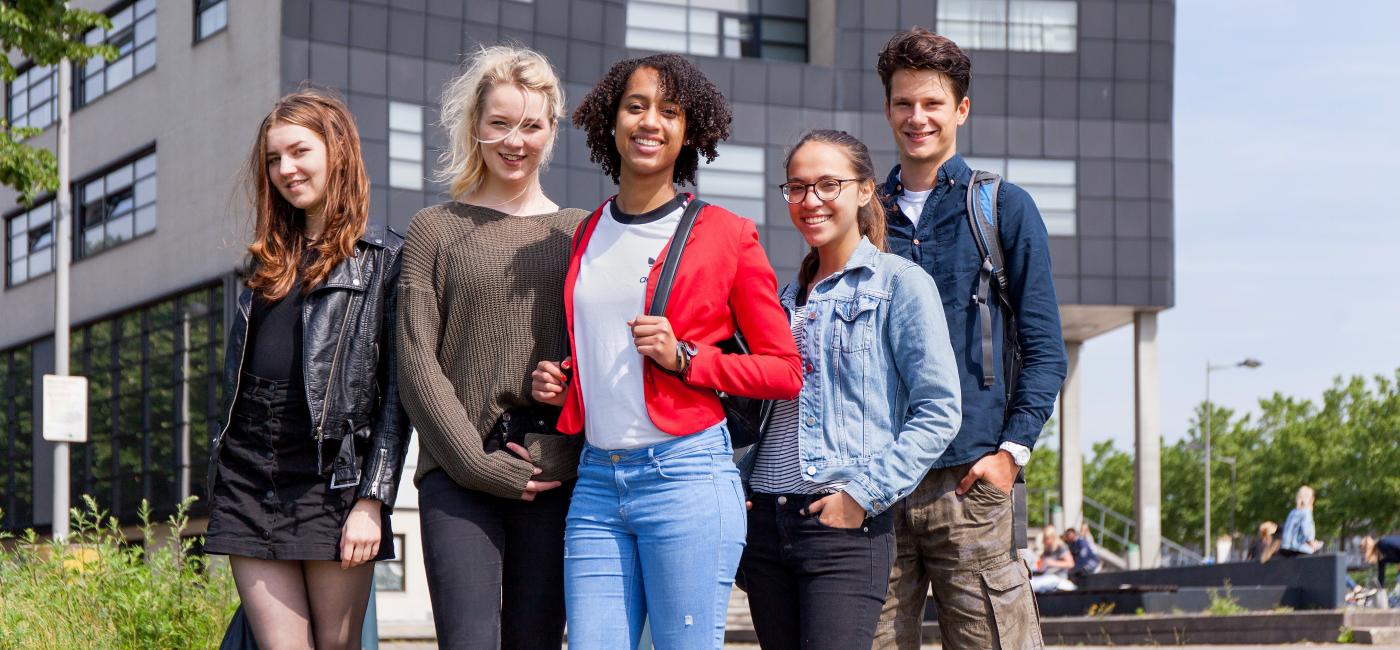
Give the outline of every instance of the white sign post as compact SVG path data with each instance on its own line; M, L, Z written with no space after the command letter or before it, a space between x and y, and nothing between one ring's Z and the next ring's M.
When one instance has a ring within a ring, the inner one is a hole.
M87 442L88 405L88 382L86 377L78 376L63 376L48 374L43 376L43 439L52 442L83 443Z

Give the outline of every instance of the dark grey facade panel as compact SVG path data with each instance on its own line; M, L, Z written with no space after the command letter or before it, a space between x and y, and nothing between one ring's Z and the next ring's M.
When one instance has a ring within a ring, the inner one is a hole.
M990 158L1049 158L1076 161L1075 234L1051 238L1061 303L1169 306L1172 299L1172 97L1174 5L1169 2L1081 0L1075 51L1062 54L973 49L972 117L959 131L959 152ZM425 106L424 174L430 174L446 138L436 126L435 107L443 84L458 72L462 56L480 45L509 42L537 48L550 58L566 82L567 110L571 110L613 62L638 53L626 50L626 2L619 0L499 0L384 2L329 0L283 0L282 86L292 88L305 79L346 91L364 137L367 168L375 182L372 216L402 228L419 206L443 199L442 187L429 183L422 192L387 187L387 102L402 101ZM834 68L777 61L694 57L701 69L733 103L732 144L765 148L765 191L782 177L781 158L805 129L841 127L868 142L882 177L897 156L883 112L884 88L875 72L876 55L897 28L919 24L935 29L936 2L901 0L897 3L835 0ZM559 203L590 209L617 189L590 161L582 134L566 124L543 184ZM765 194L766 222L758 230L782 282L794 272L807 247L789 226L786 204L773 192ZM806 12L809 2L764 2L764 12Z

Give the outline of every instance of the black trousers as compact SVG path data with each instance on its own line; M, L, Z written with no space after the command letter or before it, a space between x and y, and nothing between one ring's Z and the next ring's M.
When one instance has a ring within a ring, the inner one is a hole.
M891 509L866 521L856 529L835 529L820 523L816 515L803 514L807 505L822 495L785 495L753 494L746 545L737 580L746 590L756 634L764 650L805 649L849 650L871 648L885 596L895 553L894 521Z
M434 470L420 480L419 497L424 559L439 648L485 650L558 650L562 644L565 619L563 584L564 530L573 481L539 494L533 502L501 498L462 487L441 470Z

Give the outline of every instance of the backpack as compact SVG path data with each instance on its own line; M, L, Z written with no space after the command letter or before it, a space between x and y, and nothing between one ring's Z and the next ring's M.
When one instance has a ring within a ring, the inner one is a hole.
M974 296L979 311L980 339L982 362L982 386L994 386L996 366L1002 365L1005 373L1008 401L1014 392L1021 365L1020 343L1016 335L1016 314L1009 298L1009 282L1005 268L1005 255L1000 241L999 228L1000 190L1002 178L993 172L974 170L967 191L967 218L982 261L979 271L977 292ZM1027 548L1027 497L1023 470L1018 475L1013 487L1013 549ZM994 280L996 289L995 293L1004 319L1003 339L1007 356L998 365L995 360L989 299Z

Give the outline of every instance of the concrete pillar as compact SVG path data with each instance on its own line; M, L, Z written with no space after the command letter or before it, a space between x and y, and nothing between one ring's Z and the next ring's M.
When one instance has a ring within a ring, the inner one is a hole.
M1081 342L1066 342L1068 369L1060 396L1059 412L1060 440L1059 448L1060 498L1064 529L1082 523L1083 494L1083 457L1080 442L1081 391L1080 376L1078 367Z
M1157 341L1157 314L1153 312L1137 312L1134 317L1135 344L1134 349L1136 434L1135 475L1135 515L1138 525L1138 539L1141 568L1155 568L1161 563L1161 455L1159 371Z

